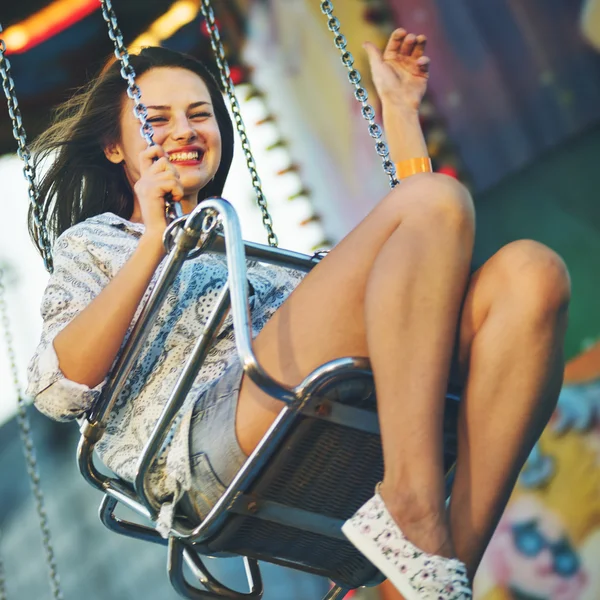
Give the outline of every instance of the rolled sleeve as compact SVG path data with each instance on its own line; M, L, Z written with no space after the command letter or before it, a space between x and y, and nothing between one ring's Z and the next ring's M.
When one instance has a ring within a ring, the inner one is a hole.
M57 355L53 343L55 338L102 290L111 280L104 267L88 249L88 242L83 228L76 226L61 234L53 249L54 269L44 293L41 306L41 314L43 321L41 340L28 366L27 375L27 394L32 397L35 405L42 413L57 421L67 421L80 417L93 406L105 383L106 379L93 389L80 383L67 379L60 369Z

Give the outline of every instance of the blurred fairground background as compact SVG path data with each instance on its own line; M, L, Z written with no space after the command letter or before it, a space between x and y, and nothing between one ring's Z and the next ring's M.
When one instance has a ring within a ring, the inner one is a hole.
M532 238L547 244L565 259L572 277L573 297L566 349L568 361L564 386L556 413L529 459L476 577L475 597L484 600L598 600L600 590L600 0L337 0L333 5L375 107L362 41L382 44L397 25L428 36L432 62L430 90L422 109L422 121L435 168L465 182L472 190L478 211L476 261L482 261L511 239ZM334 245L386 194L388 182L381 165L318 0L215 0L214 6L238 91L240 104L282 247L307 252ZM109 533L96 517L100 495L82 480L74 461L78 427L53 423L30 410L58 572L66 600L164 600L177 598L165 577L165 549ZM53 108L99 69L113 50L96 0L22 0L1 2L0 18L25 126L31 140L47 126ZM5 566L6 598L20 600L51 598L41 539L15 420L16 396L5 347L0 346L0 555ZM39 302L48 277L26 231L27 192L7 111L0 106L0 257L21 384L40 332ZM126 43L131 46L160 45L189 53L213 63L199 0L113 0ZM310 600L323 597L328 581L274 566L265 566L266 600ZM265 242L242 152L238 151L225 195L239 210L246 239ZM229 559L213 566L234 588L244 575L240 560ZM385 590L362 590L354 598L387 598Z

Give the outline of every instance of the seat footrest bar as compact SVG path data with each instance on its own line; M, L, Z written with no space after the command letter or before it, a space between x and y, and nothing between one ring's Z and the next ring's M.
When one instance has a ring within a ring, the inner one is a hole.
M246 570L250 591L245 593L232 590L219 582L208 571L197 554L183 542L170 536L167 567L168 573L172 586L181 596L190 600L261 600L264 589L257 561L250 559L246 559ZM186 580L183 570L184 553L194 573L200 576L198 580L213 590L202 590L193 586Z
M341 540L347 540L341 530L344 520L292 507L272 501L258 500L254 496L242 494L236 498L229 510L234 513L242 515L255 517L278 524L297 528L301 530Z

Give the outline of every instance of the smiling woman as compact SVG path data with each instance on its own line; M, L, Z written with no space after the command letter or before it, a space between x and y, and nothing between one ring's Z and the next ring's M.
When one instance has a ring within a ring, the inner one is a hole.
M129 184L135 192L133 196L134 206L130 220L152 226L153 222L149 214L142 220L143 205L138 199L149 193L154 196L150 202L159 209L156 216L162 208L165 194L172 194L173 199L181 204L184 214L190 213L197 204L199 192L213 180L221 164L222 146L220 129L207 85L197 74L186 69L169 67L155 67L137 78L145 99L150 100L147 108L149 112L148 121L153 125L155 145L147 149L144 139L138 134L139 123L133 112L133 99L124 100L120 117L120 140L110 144L104 149L107 159L114 164L123 164L124 172ZM164 215L159 220L158 226L164 228ZM167 104L155 104L155 98L159 98ZM142 177L147 171L153 177Z
M396 29L383 52L365 43L390 142L390 155L405 178L321 261L306 257L290 266L235 258L232 274L242 274L235 290L251 291L234 305L240 343L224 310L229 296L227 264L210 251L179 261L176 278L168 280L176 258L163 271L166 194L190 211L207 196L220 195L232 161L232 126L217 86L199 63L182 55L150 47L131 59L156 127L155 146L145 148L120 81L118 66L112 65L58 114L58 121L36 145L38 162L58 150L39 187L44 219L56 239L53 252L55 268L41 304L44 323L41 341L30 363L28 391L41 411L59 421L82 417L94 408L159 276L165 296L149 321L143 320L144 338L125 386L117 385L100 442L93 422L83 429L104 463L115 474L155 500L156 530L177 548L172 531L177 505L193 523L210 521L217 503L229 504L244 467L249 471L265 447L261 444L287 412L286 399L296 411L320 396L313 386L346 361L373 374L385 470L372 495L331 529L333 535L382 572L407 599L470 600L472 577L525 457L552 412L560 385L563 340L570 293L569 276L560 258L539 243L517 242L504 247L475 272L471 265L474 236L474 210L469 192L455 179L432 172L418 112L430 76L425 37ZM465 388L456 430L459 450L452 496L447 509L443 425L448 385ZM260 376L245 377L258 364L274 383L260 385ZM225 232L232 237L233 215L223 216ZM202 365L192 378L187 367L201 356ZM170 398L176 383L181 397L175 410ZM158 424L172 413L168 428L156 435ZM222 201L209 204L230 211Z
M190 209L189 200L194 188L199 200L222 193L233 155L233 129L223 97L213 77L201 63L190 57L162 48L147 48L129 58L148 102L157 145L147 150L140 163L140 153L146 146L139 134L139 124L132 114L133 103L124 92L119 63L113 60L104 68L101 76L93 80L84 93L74 96L58 110L55 122L33 145L36 167L45 161L51 165L42 175L39 188L40 200L47 223L51 242L70 227L92 216L108 212L139 221L141 215L133 186L142 170L151 170L155 179L162 179L162 187L175 187L175 181L169 180L169 172L174 179L183 174L182 204ZM185 174L173 170L165 155L189 145L208 152L196 169L186 168ZM37 239L34 215L30 210L30 234ZM169 141L164 150L160 146L167 137Z

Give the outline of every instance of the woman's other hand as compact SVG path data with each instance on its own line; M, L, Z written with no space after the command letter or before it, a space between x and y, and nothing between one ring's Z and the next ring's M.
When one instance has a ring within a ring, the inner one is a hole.
M391 102L417 110L426 91L429 74L430 59L424 53L427 40L424 35L415 35L400 28L392 33L383 53L372 43L366 41L363 45L368 55L373 81L382 102Z
M146 229L146 233L157 233L161 238L167 226L167 221L165 213L165 196L170 193L173 201L180 201L184 193L179 174L174 166L169 160L161 146L155 145L143 150L140 154L140 177L134 186L134 191L139 201L142 214L142 219Z

